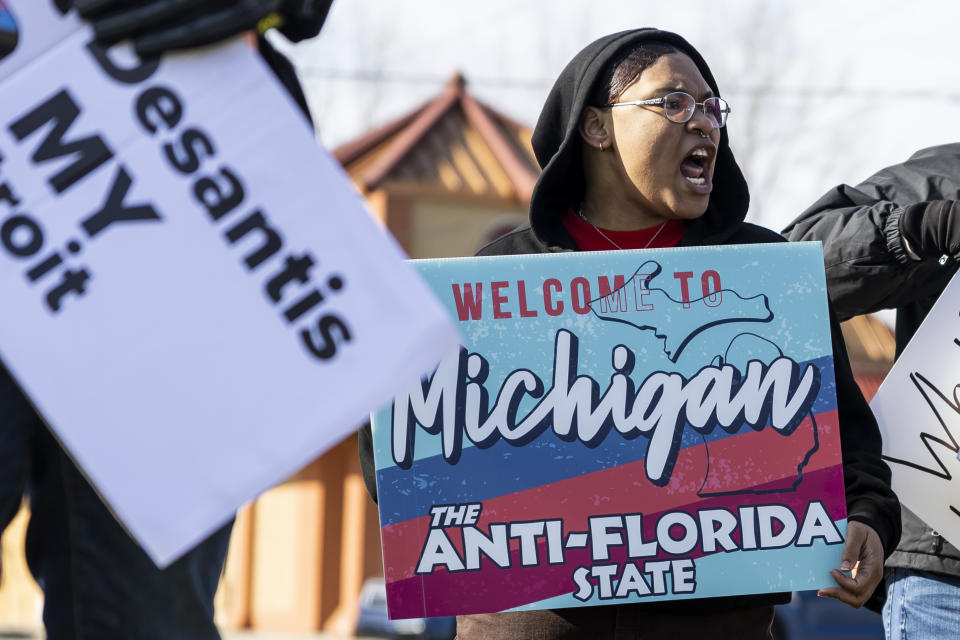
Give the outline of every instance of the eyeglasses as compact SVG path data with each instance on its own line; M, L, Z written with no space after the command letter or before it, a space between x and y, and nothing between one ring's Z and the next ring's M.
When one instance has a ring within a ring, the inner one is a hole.
M661 98L636 101L611 103L605 106L611 107L622 106L661 106L664 111L664 116L672 122L685 123L691 120L698 106L702 108L704 114L712 120L719 127L724 127L728 116L731 110L727 102L720 97L711 97L697 103L694 97L684 92L672 92Z

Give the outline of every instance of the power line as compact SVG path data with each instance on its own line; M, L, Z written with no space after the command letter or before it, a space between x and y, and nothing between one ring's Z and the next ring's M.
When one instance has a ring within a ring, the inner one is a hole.
M757 97L807 97L830 98L858 98L930 100L960 101L960 92L938 91L926 89L896 89L862 88L799 87L745 87L735 87L731 90L725 90L723 94L746 95Z
M926 89L901 89L799 86L787 87L765 87L735 86L724 91L724 95L743 95L755 97L798 97L921 100L936 100L960 102L960 92L942 91ZM400 84L441 85L448 81L449 77L433 73L358 70L330 69L306 66L297 68L301 76L338 81ZM468 84L480 87L543 90L551 87L553 80L538 78L524 78L468 76Z
M298 67L298 73L307 77L321 77L325 79L364 82L375 82L409 84L442 85L448 80L450 76L441 76L437 74L408 72L327 69L308 67ZM552 85L552 80L493 77L470 76L467 83L471 85L508 88L544 89Z

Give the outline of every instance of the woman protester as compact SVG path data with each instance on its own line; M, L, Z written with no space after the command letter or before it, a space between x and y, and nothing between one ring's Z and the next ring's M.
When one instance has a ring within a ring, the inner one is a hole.
M743 222L749 203L748 188L730 149L725 126L729 109L701 55L679 35L654 29L640 29L608 35L590 44L573 58L557 79L547 99L531 140L542 170L530 203L530 222L480 250L480 255L498 255L778 242L784 239L773 231ZM610 638L769 638L776 604L789 602L789 593L462 616L458 620L458 637L464 640ZM899 505L889 486L890 472L881 459L878 427L854 381L836 321L832 324L848 513L846 540L840 568L831 572L838 585L820 592L857 607L865 602L881 578L883 560L899 540ZM361 455L369 487L374 474L368 434L363 434ZM855 576L843 574L859 561Z

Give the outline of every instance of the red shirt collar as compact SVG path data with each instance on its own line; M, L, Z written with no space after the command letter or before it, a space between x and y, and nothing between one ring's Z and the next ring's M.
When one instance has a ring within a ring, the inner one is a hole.
M615 250L619 247L623 249L666 248L678 246L688 223L684 220L668 220L665 224L639 230L619 231L600 228L600 232L591 224L583 219L572 210L567 210L562 219L562 223L581 251Z

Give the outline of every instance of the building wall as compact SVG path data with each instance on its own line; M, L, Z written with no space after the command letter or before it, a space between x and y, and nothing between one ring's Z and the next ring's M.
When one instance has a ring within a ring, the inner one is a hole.
M489 234L497 229L504 230L516 227L526 221L526 212L519 208L474 204L452 201L422 200L412 203L411 231L409 237L409 253L411 257L428 258L471 256L490 240Z
M218 623L226 627L302 633L323 629L341 634L350 634L355 625L357 598L366 578L382 575L382 560L376 507L366 492L357 455L357 437L355 433L276 488L266 492L239 512L232 537L226 565L216 602Z

